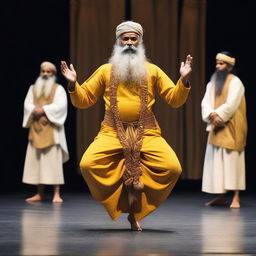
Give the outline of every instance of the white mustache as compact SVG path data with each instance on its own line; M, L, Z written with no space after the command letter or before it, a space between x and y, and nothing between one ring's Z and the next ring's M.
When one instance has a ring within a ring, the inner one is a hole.
M135 53L137 52L137 48L135 46L131 45L125 45L122 50L122 53L130 52Z

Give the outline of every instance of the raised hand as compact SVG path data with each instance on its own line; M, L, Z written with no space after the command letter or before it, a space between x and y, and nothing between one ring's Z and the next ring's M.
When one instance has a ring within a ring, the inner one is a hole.
M71 63L69 68L65 61L61 61L61 72L62 74L66 79L69 83L74 84L76 82L77 78L76 72L72 64Z
M181 78L184 82L185 81L189 78L188 77L192 70L192 63L193 57L191 55L187 55L186 60L185 62L181 62L180 71Z

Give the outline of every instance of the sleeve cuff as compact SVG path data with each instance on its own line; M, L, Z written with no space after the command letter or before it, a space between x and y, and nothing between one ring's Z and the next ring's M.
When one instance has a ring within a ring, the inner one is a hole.
M184 85L184 84L181 78L178 80L178 85L180 85L184 90L188 90L188 92L191 88L190 82L188 79L187 83L188 87Z
M78 82L76 80L74 90L71 91L69 88L69 87L68 85L68 90L69 94L73 94L76 93L77 89L77 86L80 86Z

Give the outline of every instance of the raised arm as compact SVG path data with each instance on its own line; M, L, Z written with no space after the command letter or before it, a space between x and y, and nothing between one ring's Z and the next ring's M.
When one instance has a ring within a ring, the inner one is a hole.
M180 71L180 73L181 79L184 85L188 87L189 86L188 81L189 76L192 71L192 63L193 57L191 55L187 55L186 60L185 62L181 62Z
M67 63L65 61L61 61L61 72L64 77L65 77L68 82L68 87L69 91L74 91L75 85L75 83L77 79L77 75L75 70L72 64L70 64L69 68L67 64Z
M75 70L72 64L70 64L69 68L65 61L61 61L61 72L68 82L68 89L71 101L74 106L81 109L87 108L95 104L97 101L100 95L104 93L105 84L104 73L105 68L104 67L105 65L100 66L89 78L80 85L77 81L77 75Z

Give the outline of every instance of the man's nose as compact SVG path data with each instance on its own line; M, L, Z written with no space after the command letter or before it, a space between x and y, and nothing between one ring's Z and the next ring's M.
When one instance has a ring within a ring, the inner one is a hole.
M127 42L127 45L131 46L132 44L132 40L130 38Z

